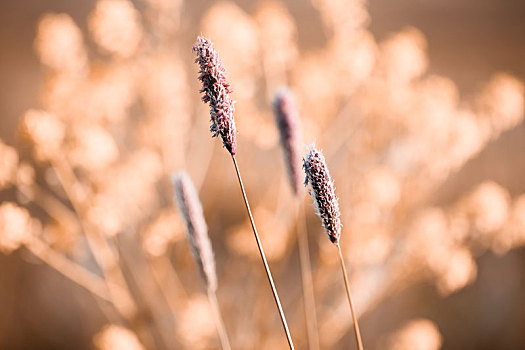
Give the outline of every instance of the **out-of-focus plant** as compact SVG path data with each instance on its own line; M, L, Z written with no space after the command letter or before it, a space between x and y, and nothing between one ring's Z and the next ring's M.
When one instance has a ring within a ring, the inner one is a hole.
M378 43L367 28L370 20L365 0L314 0L327 42L306 52L299 46L297 21L282 2L264 1L250 15L232 2L216 2L205 8L196 27L180 12L188 5L179 0L97 0L88 18L86 34L68 14L44 14L38 24L33 48L45 70L39 105L22 114L17 145L0 144L0 189L15 189L16 197L0 204L0 251L6 255L23 248L98 297L109 324L93 339L98 348L126 347L131 348L209 348L218 346L209 304L194 280L197 271L182 240L184 227L173 206L169 174L185 168L194 180L206 213L214 226L213 241L221 287L217 292L233 348L275 349L284 346L275 317L270 316L265 277L252 268L260 256L248 233L250 222L241 215L242 207L228 196L236 184L219 171L227 166L220 156L211 157L216 147L205 139L207 113L198 99L189 44L199 32L213 40L227 68L236 103L239 161L246 164L243 173L267 256L282 286L279 291L298 348L306 343L298 268L293 262L297 226L302 225L295 212L298 200L289 192L285 170L280 171L279 134L273 122L270 98L278 86L287 85L295 93L301 112L302 140L322 144L338 193L345 232L341 239L359 317L373 310L382 300L399 290L424 281L434 284L443 298L464 288L477 277L476 258L488 250L500 255L525 245L525 195L514 197L501 185L489 181L472 185L451 204L436 206L430 201L442 183L500 135L524 122L524 83L505 73L498 73L470 98L461 97L453 80L426 72L429 65L424 34L414 28L404 28ZM321 348L345 348L343 337L353 327L335 266L338 262L330 242L316 233L321 227L307 216L310 252ZM401 329L384 343L392 349L404 349L406 342L422 342L424 348L439 349L442 339L434 323L418 320Z

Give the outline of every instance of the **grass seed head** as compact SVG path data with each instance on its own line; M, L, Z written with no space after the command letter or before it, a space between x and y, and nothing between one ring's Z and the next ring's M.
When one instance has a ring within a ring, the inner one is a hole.
M200 35L193 47L193 51L197 56L194 62L200 65L199 77L204 87L199 91L203 93L202 100L209 103L211 119L212 123L210 129L214 137L220 135L224 146L232 155L235 155L236 149L236 129L234 117L234 102L231 98L232 89L225 75L225 69L221 61L217 52L213 47L213 43L208 39Z
M300 170L299 166L300 162L300 158L298 150L298 146L300 142L300 122L298 110L294 96L290 90L286 88L281 88L275 93L273 104L273 109L280 134L280 140L285 156L287 170L293 191L296 196L300 194L300 180L299 176Z
M305 185L310 185L309 193L311 195L318 214L322 220L322 224L331 242L338 245L341 234L341 227L340 212L338 203L338 199L335 194L335 186L333 181L330 176L324 157L321 152L314 147L310 151L305 157L303 161L303 166L306 176Z
M186 225L188 238L194 257L205 280L208 288L214 292L217 288L217 280L214 255L207 231L207 226L204 219L202 207L196 190L189 176L184 172L180 172L172 177L175 193L176 201L178 205L180 213Z

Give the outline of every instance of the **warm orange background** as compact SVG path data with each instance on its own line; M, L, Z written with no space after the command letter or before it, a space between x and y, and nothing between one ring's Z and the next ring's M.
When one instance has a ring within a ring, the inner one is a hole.
M428 74L438 74L451 78L457 85L461 98L469 98L485 84L494 73L503 71L524 82L525 78L525 3L520 1L481 0L370 0L368 6L371 19L369 29L378 43L408 25L418 29L426 36L429 61ZM394 331L405 321L414 317L426 317L436 321L444 339L443 349L519 349L525 347L525 311L523 297L525 290L525 250L518 248L501 257L489 251L477 257L477 278L472 285L442 299L430 283L424 282L396 291L363 317L361 326L365 341L372 348L380 348L381 337ZM94 300L85 292L26 253L20 251L7 256L0 253L0 349L91 349L93 334L99 330L105 321ZM6 144L17 145L16 129L20 118L28 108L39 108L39 99L45 72L33 51L33 42L39 17L46 12L68 12L85 34L87 30L86 18L95 1L45 0L4 0L0 6L0 137ZM478 154L467 162L456 172L452 172L428 198L428 205L448 206L483 180L491 180L506 188L513 198L525 192L525 127L522 123L492 141ZM214 142L214 156L221 160L212 162L211 168L220 169L220 175L205 173L201 194L209 227L217 226L219 232L214 240L219 265L227 260L227 246L220 239L230 227L242 222L244 214L232 173L217 142L204 138L196 143ZM308 1L295 0L283 2L297 23L300 55L322 47L327 39L318 13ZM178 41L186 51L180 54L181 60L191 60L190 47L201 30L199 24L203 14L213 1L198 0L184 5ZM271 160L270 167L264 168L265 159L281 154L272 147L272 153L264 149L256 161L241 152L245 169L251 166L260 167L247 177L254 204L264 195L255 188L260 183L270 185L265 179L273 174L277 160ZM281 290L301 282L286 262L276 263L277 283L282 283ZM180 264L186 266L182 278L195 292L200 289L191 276L193 265L183 243L177 250L184 251ZM334 347L345 350L354 346L352 334L348 333ZM256 1L236 1L238 5L250 15L259 5ZM196 69L186 62L188 81L196 89ZM234 296L230 296L230 307L226 322L235 318ZM1 200L14 200L14 191L2 191L0 195ZM244 293L233 284L226 287L224 294ZM310 214L309 223L313 230L320 230L317 218ZM233 201L235 210L223 210L224 205ZM192 90L191 102L198 103L196 90ZM231 268L244 260L228 261ZM202 115L205 109L200 106L195 109ZM283 299L292 304L293 295ZM263 93L257 101L265 104ZM137 8L142 9L143 3L136 1ZM222 177L230 177L224 183L220 183ZM319 308L329 308L329 301ZM261 281L258 288L267 288ZM93 42L88 41L88 47L93 48ZM245 268L242 274L251 274Z

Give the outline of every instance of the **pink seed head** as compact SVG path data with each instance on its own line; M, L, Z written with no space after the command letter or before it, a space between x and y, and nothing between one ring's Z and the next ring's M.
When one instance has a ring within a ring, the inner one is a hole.
M300 122L299 115L295 99L292 92L286 88L280 88L275 94L273 104L273 108L277 124L280 134L280 139L282 148L285 155L286 165L289 178L294 193L297 197L300 192L300 180L299 176L300 170L299 166L300 162L300 158L298 150L298 146L300 142Z
M309 193L311 195L318 214L322 221L322 224L331 242L338 245L341 234L341 227L340 212L338 203L338 199L335 194L335 186L330 176L324 157L320 151L313 147L303 160L303 167L306 174L305 185L310 185Z
M187 235L194 257L205 280L209 289L215 291L217 288L217 280L215 262L214 256L205 221L201 204L199 200L197 192L189 176L184 171L172 176L175 193L175 198L178 205L179 211L186 225L187 231Z
M232 89L225 76L225 70L217 52L213 47L213 43L208 39L200 35L193 47L193 51L196 55L195 63L198 63L200 68L198 77L201 81L203 86L200 92L203 93L202 100L209 103L210 108L211 124L210 130L213 134L213 137L220 135L224 146L232 155L235 155L236 149L236 129L234 117L234 102L231 98Z

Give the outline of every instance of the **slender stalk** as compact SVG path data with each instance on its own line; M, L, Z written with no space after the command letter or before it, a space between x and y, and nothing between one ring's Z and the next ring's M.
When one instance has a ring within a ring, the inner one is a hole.
M120 235L111 237L114 246L119 247L119 265L122 273L126 273L127 278L126 282L130 291L133 291L133 297L138 309L137 317L132 321L135 327L138 327L149 343L146 347L159 350L163 349L167 350L175 347L172 327L167 326L167 318L165 317L166 305L158 295L157 286L149 265L146 260L140 253L140 248L136 244L137 239L135 230L130 227Z
M307 227L303 208L302 201L298 201L297 219L298 219L297 233L299 254L300 263L304 305L305 311L305 316L309 348L315 350L319 350L319 340L317 320L315 304L315 299L311 266L310 261Z
M66 194L79 218L80 224L86 236L89 245L95 259L103 271L104 277L107 282L112 298L112 302L118 310L120 314L130 321L137 317L138 308L132 296L121 270L118 265L118 258L115 252L111 248L102 233L95 229L83 219L85 212L85 203L77 197L73 188L77 181L76 176L68 163L58 156L52 163L52 165Z
M171 264L168 257L164 255L148 259L154 277L160 290L169 306L171 313L175 316L180 308L187 300L188 296L180 279L176 271Z
M45 190L38 186L38 184L33 184L29 186L21 185L17 185L17 190L24 196L42 209L58 222L62 223L71 228L80 231L80 226L76 214L68 207L59 200Z
M229 340L223 320L221 314L216 295L215 291L211 289L208 289L208 298L211 306L214 319L221 344L223 350L231 350L231 348Z
M293 343L286 319L280 301L273 279L259 236L255 225L248 201L242 180L236 159L234 155L232 155L232 159L234 164L237 176L241 190L252 228L255 238L260 254L265 270L269 283L270 284L275 302L278 309L282 324L285 332L289 347L291 350L295 349Z
M77 214L59 200L36 184L34 184L30 187L21 185L17 187L18 191L29 200L36 204L50 216L58 222L62 223L76 232L82 230L82 220ZM46 263L68 278L86 288L86 285L71 277L76 277L74 270L79 268L90 274L91 272L76 264L46 245L43 252L40 247L31 246L26 245L26 248ZM107 285L105 287L108 292L108 297L112 300L107 300L114 306L111 290L116 290L120 288L118 285L107 281L103 278L93 274L93 276L99 279ZM108 310L108 306L101 303L97 300L98 305L106 316L108 320L112 320L112 322L117 322L112 313ZM89 284L90 277L79 277L80 281L85 281ZM40 241L35 244L41 245L45 243ZM72 267L66 267L70 264L77 265ZM57 267L65 266L67 266L59 270ZM84 274L81 270L78 274ZM115 292L121 294L124 292ZM104 297L100 300L106 300ZM43 256L38 255L43 253ZM44 260L44 257L49 260Z
M161 333L165 340L163 341L167 344L173 340L172 334L176 329L176 323L178 312L182 309L183 304L187 302L187 295L180 280L169 259L166 255L163 255L155 258L150 257L147 259L150 270L155 281L155 285L162 295L168 307L172 321L172 328L161 324L166 319L162 316L158 317L159 328L161 326L163 330ZM177 343L176 344L166 345L168 349L181 347L182 345Z
M358 322L351 295L349 283L345 266L340 244L337 244L342 271L344 279L347 296L351 311L354 327L355 335L358 347L359 350L363 350L364 349L361 338Z
M128 284L119 265L119 260L118 253L113 250L102 233L83 219L85 217L86 203L80 198L76 194L74 190L75 185L78 181L75 174L69 164L61 157L59 156L52 161L52 166L74 210L78 216L80 224L86 236L88 244L96 261L101 268L112 300L112 304L123 318L129 321L136 333L143 343L149 348L154 348L155 338L153 334L153 330L148 324L148 320L142 318L142 316L139 312L138 305L134 299Z
M34 238L26 244L26 248L35 256L58 272L74 282L105 301L112 302L111 296L104 280L98 276L65 257L52 249L44 243L36 238Z

